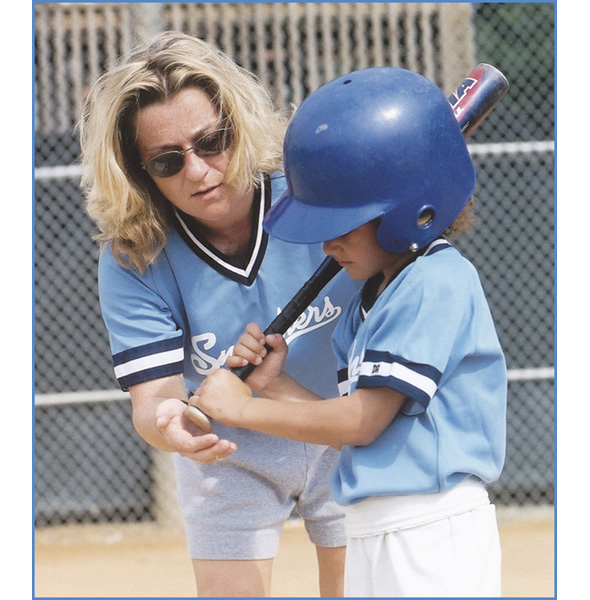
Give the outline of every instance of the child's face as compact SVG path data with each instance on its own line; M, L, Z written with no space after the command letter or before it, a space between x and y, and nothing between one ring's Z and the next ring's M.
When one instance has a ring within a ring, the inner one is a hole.
M407 254L394 254L383 249L377 241L376 231L379 225L379 220L374 220L344 235L323 243L324 253L331 256L346 270L350 277L356 280L366 280L380 272L384 273L386 280L406 261L411 257Z

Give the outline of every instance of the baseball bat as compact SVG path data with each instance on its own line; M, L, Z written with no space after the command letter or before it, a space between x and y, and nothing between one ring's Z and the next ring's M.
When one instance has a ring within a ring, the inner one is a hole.
M469 137L496 105L508 90L509 84L506 78L497 68L485 63L479 63L467 76L448 98L449 103L453 109L456 119L465 138Z
M465 138L473 132L508 91L509 84L505 76L496 68L486 63L480 63L473 69L448 98L456 119ZM277 333L283 335L319 293L342 268L332 257L327 257L313 274L278 315L264 331L264 336ZM189 418L205 431L211 431L212 427L208 417L195 407L188 405L186 411ZM255 367L251 362L244 366L230 370L243 381L251 374ZM270 346L266 345L266 350L271 351Z

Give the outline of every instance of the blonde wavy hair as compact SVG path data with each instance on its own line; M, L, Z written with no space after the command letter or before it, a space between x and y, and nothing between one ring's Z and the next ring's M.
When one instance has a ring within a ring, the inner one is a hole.
M164 102L187 87L197 87L208 94L221 119L231 131L231 148L233 152L226 178L227 183L244 192L258 183L262 174L282 169L282 144L288 116L274 107L271 97L254 75L240 67L217 48L199 39L177 32L163 32L147 45L132 52L126 60L103 74L91 89L85 102L79 126L83 164L86 168L82 179L87 211L100 230L96 238L101 244L110 243L116 260L124 266L144 272L150 263L154 262L166 242L171 217L170 204L160 193L149 176L141 167L137 149L134 119L139 110L153 103Z

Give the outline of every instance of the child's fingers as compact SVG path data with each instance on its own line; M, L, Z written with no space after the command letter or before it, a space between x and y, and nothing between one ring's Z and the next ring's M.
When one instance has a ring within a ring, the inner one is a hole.
M252 338L248 334L244 334L240 339L240 341L234 348L232 355L246 360L246 361L257 365L261 363L267 352L265 347L257 341Z
M273 334L266 336L266 343L274 350L281 350L286 344L283 336L279 334Z
M238 350L237 355L241 349L237 347L240 346L257 354L264 358L267 352L265 345L266 343L264 334L258 325L254 323L248 325L246 333L242 334L236 347Z
M270 334L265 336L263 331L259 325L255 323L249 323L246 329L247 333L243 334L242 338L240 338L240 342L253 351L258 353L261 357L265 357L267 353L266 344L274 349L280 349L287 344L286 343L283 336L279 334Z
M255 323L250 323L247 327L246 333L242 334L238 342L234 347L232 354L227 360L227 366L231 368L240 367L244 366L249 363L256 365L260 365L267 353L265 337L263 332L259 325Z
M246 332L259 341L263 346L265 342L264 339L264 334L262 328L256 323L253 322L248 324L246 328Z
M238 355L242 355L242 352L252 352L264 357L267 352L265 345L264 335L261 339L253 337L250 333L246 333L241 336L237 345L235 346L234 353Z
M226 363L227 367L231 369L248 365L248 360L240 356L232 355L227 358Z

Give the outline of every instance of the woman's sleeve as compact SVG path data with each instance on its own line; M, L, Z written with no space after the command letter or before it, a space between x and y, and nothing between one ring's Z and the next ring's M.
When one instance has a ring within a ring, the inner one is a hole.
M121 388L126 389L135 384L183 372L184 350L184 336L182 330L174 320L170 309L164 297L158 290L152 269L141 275L135 271L123 267L117 263L108 248L101 253L99 261L99 292L102 313L109 335L115 375Z

